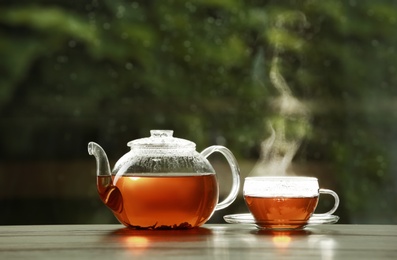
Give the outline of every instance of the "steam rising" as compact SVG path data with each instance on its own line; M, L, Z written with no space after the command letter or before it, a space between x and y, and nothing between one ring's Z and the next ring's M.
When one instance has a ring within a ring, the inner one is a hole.
M281 74L279 69L281 60L280 55L282 48L276 44L275 49L275 53L272 58L270 70L270 80L273 86L277 91L278 95L270 105L276 113L276 117L268 121L268 125L270 136L261 143L261 156L249 175L251 176L264 175L282 175L291 174L288 169L294 157L309 129L309 125L310 115L305 105L293 96L292 92L284 78ZM282 26L282 22L279 21L275 26ZM304 16L300 16L303 18L303 23L305 23Z

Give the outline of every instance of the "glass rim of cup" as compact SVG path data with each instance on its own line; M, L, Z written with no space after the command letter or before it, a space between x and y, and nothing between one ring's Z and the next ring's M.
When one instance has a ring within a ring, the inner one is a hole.
M247 177L244 182L243 187L243 196L264 197L283 197L287 198L296 197L315 197L319 195L319 188L320 190L318 179L314 177L296 176L258 176L254 177Z
M309 180L318 181L318 178L310 176L249 176L244 178L246 179L244 180L257 180L264 179L268 180L272 179L279 180L285 179L294 180L305 180L305 181Z

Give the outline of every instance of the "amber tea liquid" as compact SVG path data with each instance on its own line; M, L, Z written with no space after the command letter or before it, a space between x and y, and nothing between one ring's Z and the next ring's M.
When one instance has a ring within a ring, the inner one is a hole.
M251 212L259 225L268 228L285 228L285 229L302 227L307 221L316 208L318 201L318 196L314 197L257 197L246 195L244 195L245 201Z
M196 176L149 176L145 177L128 175L116 176L113 183L118 189L122 197L122 209L120 213L114 212L117 218L124 224L130 227L137 228L163 229L182 228L189 228L202 225L210 218L218 201L218 188L215 174L207 174Z

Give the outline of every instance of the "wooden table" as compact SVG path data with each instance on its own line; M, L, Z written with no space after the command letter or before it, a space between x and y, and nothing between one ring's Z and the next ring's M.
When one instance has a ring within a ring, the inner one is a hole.
M129 230L120 225L59 225L37 226L0 226L0 259L105 259L109 260L122 259L218 259L323 259L397 259L397 225L326 225L309 227L304 230L295 232L270 232L260 231L250 225L218 224L216 225L205 225L201 228L189 230L179 230L171 231Z

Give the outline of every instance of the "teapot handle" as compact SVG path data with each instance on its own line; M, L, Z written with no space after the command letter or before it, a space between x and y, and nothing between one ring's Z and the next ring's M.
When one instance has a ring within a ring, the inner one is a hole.
M231 151L227 148L223 146L215 145L216 146L211 146L205 149L201 152L201 156L202 155L206 158L210 155L215 152L218 152L222 154L227 160L229 164L231 170L232 176L232 187L230 192L228 196L221 202L216 205L215 210L219 210L223 209L227 207L232 203L234 202L237 197L239 191L240 185L240 170L236 159Z

